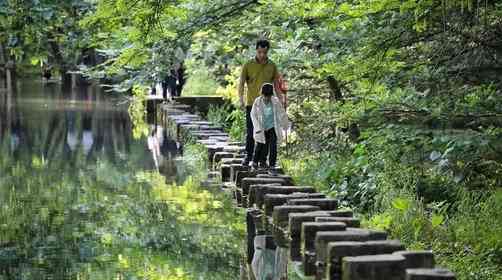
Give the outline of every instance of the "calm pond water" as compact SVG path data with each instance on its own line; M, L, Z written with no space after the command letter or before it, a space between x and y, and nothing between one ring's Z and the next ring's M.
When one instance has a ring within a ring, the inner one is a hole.
M242 214L234 211L229 199L221 194L201 189L199 182L204 178L206 168L203 149L195 145L187 145L183 158L178 155L178 143L171 138L169 133L153 123L147 124L151 132L137 139L133 137L134 126L128 112L128 105L123 98L106 93L93 86L61 91L59 84L44 84L37 82L24 82L15 94L0 93L0 280L7 279L235 279L238 271L241 242L243 234Z

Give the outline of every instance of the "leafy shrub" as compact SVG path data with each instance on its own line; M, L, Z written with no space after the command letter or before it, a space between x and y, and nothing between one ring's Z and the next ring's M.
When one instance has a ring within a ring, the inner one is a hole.
M208 95L213 95L217 94L218 84L216 80L210 72L207 66L199 61L191 60L187 65L188 78L185 85L183 89L183 95L187 96Z

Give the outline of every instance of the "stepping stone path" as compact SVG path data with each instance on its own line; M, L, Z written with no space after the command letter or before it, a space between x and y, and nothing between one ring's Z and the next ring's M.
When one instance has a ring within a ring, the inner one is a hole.
M434 254L430 251L409 251L397 240L389 240L386 232L360 228L360 221L351 210L338 209L339 202L317 191L312 186L296 186L292 177L287 175L279 167L277 176L272 176L263 172L252 171L241 163L245 155L244 143L231 142L230 137L218 126L202 119L199 115L190 113L190 106L173 103L160 105L165 117L166 127L176 134L180 142L192 140L206 147L209 161L208 179L201 185L231 193L235 200L235 207L246 207L247 243L247 270L251 269L251 264L254 254L254 238L259 235L266 240L267 248L287 250L289 261L302 268L300 277L311 276L307 279L352 280L417 280L456 279L454 273L441 268L435 268ZM243 273L240 279L249 279Z

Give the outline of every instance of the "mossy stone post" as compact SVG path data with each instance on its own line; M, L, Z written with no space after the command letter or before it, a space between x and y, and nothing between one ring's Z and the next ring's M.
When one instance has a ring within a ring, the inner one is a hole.
M402 280L405 276L405 257L398 255L365 255L367 256L347 257L343 258L342 263L342 280Z

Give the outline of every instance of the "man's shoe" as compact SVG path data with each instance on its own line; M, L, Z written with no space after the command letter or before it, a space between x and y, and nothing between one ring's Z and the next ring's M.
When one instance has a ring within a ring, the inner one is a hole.
M269 167L266 162L263 162L259 163L259 168L263 170L265 170L269 168Z

